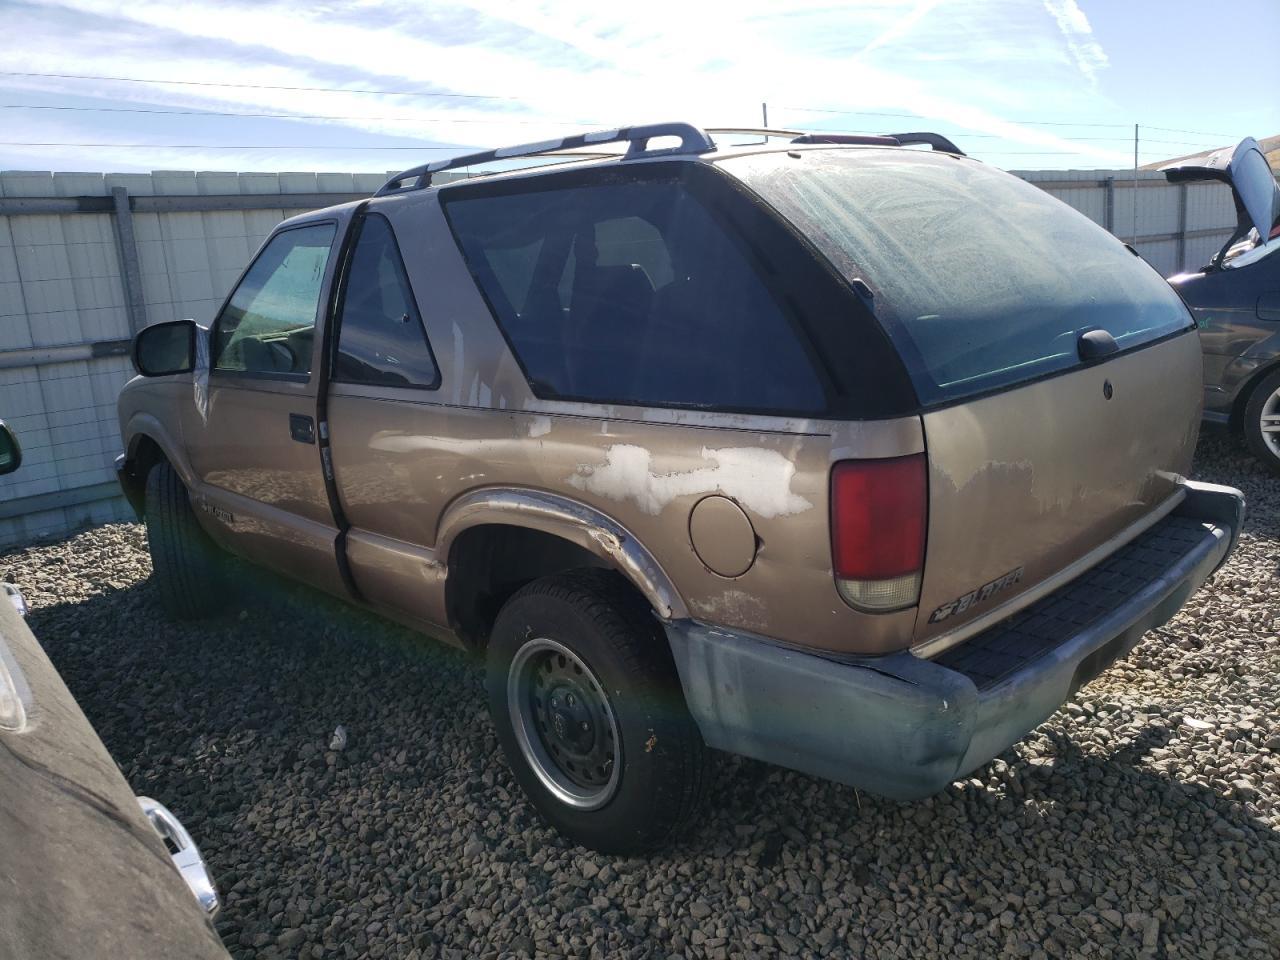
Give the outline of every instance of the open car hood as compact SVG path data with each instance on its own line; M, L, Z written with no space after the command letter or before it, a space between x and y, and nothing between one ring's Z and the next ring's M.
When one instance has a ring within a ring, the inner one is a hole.
M1246 236L1251 229L1256 229L1261 243L1280 235L1280 187L1257 141L1248 136L1233 147L1222 148L1207 154L1175 162L1161 168L1169 182L1209 181L1224 182L1232 188L1237 214L1237 229L1223 251Z

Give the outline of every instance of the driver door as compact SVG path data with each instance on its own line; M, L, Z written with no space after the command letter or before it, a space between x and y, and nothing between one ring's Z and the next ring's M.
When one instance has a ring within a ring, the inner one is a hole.
M204 526L224 547L247 558L334 593L344 592L335 556L336 527L326 491L315 426L319 340L317 321L332 275L338 223L330 219L281 230L265 244L228 299L211 330L208 384L202 398L200 388L183 423L185 447L200 484L193 498Z

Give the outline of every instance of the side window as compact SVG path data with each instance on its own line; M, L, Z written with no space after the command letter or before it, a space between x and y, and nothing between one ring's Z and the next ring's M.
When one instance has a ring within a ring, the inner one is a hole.
M335 232L334 224L319 224L283 231L271 240L246 273L217 321L214 349L214 369L244 373L309 375L318 303L327 259Z
M609 402L810 413L825 407L825 391L798 330L744 249L684 182L673 179L639 180L486 195L478 189L444 201L454 235L534 389L540 395Z
M600 221L594 225L595 258L597 267L610 267L621 266L641 270L655 290L671 282L673 275L668 251L662 237L651 223L637 217L632 216ZM570 255L558 285L558 292L563 307L567 310L572 295L576 258Z
M362 224L351 261L340 313L334 379L346 382L392 386L437 387L439 376L391 227L383 216L371 213Z

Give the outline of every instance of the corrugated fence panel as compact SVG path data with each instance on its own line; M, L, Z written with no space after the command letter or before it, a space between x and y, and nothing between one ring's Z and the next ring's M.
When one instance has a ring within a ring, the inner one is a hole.
M386 179L381 175L159 171L152 174L98 174L0 173L0 198L110 197L113 187L124 187L131 197L262 196L262 206L245 210L133 212L132 218L147 323L190 317L206 325L258 246L281 220L303 211L271 204L281 193L373 193ZM127 518L132 514L114 486L113 459L121 449L114 405L120 388L133 374L127 356L87 356L81 360L0 367L0 414L16 431L25 450L22 470L0 479L0 546L69 531L85 523ZM0 215L0 362L4 351L75 346L130 338L131 330L113 213L93 213Z
M30 348L32 344L30 329L27 321L25 302L22 292L17 260L9 218L0 217L0 350Z
M1139 254L1159 272L1164 276L1169 276L1178 272L1178 246L1176 240L1144 241L1140 239L1135 248Z
M381 174L156 171L151 174L0 172L0 198L98 198L94 212L0 214L0 415L18 431L26 453L22 470L0 480L0 546L131 515L113 484L112 462L120 447L114 400L132 371L126 355L92 356L86 344L107 342L106 354L131 336L130 286L123 278L121 242L111 200L113 187L154 206L131 213L140 289L135 294L149 323L189 317L207 325L256 249L282 219L302 212L290 194L370 195L387 179ZM1219 185L1193 185L1183 188L1165 183L1158 172L1142 171L1136 187L1132 170L1017 171L1094 221L1130 241L1136 233L1136 249L1164 275L1204 264L1228 237L1235 220L1229 189ZM247 209L155 211L156 198L262 198ZM14 351L59 350L64 354L14 359ZM1193 236L1177 239L1182 226ZM83 352L68 358L65 347Z
M1191 231L1205 229L1216 228L1228 233L1234 229L1236 221L1235 210L1230 189L1226 184L1187 184L1187 228Z

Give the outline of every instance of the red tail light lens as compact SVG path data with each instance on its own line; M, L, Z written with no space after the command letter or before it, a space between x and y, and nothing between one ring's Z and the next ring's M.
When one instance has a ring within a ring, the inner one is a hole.
M833 569L843 597L854 606L881 611L913 605L918 599L927 524L927 465L924 453L900 458L841 462L833 467L831 487L831 528Z

